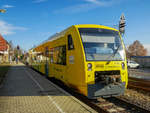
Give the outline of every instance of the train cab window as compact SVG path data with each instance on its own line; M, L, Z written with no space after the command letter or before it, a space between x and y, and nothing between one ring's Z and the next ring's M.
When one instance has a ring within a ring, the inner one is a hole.
M73 50L74 48L73 40L71 35L68 35L68 50Z

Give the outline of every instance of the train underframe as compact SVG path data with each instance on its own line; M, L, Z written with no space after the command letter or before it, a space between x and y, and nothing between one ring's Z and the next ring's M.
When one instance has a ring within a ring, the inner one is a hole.
M120 71L96 71L95 74L95 84L88 84L88 98L92 99L100 97L105 97L103 98L107 97L118 96L123 94L125 90L125 87L126 83L121 81L121 78Z

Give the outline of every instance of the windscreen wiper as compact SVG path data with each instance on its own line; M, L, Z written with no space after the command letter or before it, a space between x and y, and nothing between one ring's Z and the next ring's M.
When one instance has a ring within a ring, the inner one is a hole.
M107 59L111 58L109 57L114 57L118 51L121 45L122 44L120 44L112 55L110 55ZM109 64L110 63L110 59L109 62L108 60L106 64Z

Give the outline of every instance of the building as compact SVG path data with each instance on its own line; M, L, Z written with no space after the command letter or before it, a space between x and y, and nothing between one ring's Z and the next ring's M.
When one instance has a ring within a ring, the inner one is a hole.
M2 36L1 34L0 37L0 63L7 62L9 62L9 47L10 47L8 43Z
M150 67L150 56L133 56L132 55L131 60L133 60L140 64L140 67Z
M150 44L144 44L144 46L147 50L147 56L150 56Z

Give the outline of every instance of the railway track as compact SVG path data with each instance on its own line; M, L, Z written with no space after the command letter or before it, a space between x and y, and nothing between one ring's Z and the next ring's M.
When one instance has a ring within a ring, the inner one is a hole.
M52 81L52 82L58 85L62 88L68 92L72 95L74 96L89 106L97 111L97 112L102 113L150 113L150 111L140 107L131 103L130 103L123 98L119 97L102 98L94 99L95 100L91 99L86 99L88 98L84 96L76 92L75 92L69 88L65 86L64 86L57 81L53 80Z
M105 99L101 98L97 99L97 101L95 102L91 102L98 107L99 107L100 110L97 112L101 112L102 109L105 113L150 113L150 111L147 110L133 104L126 101L126 100L116 97L112 97L110 98Z
M147 88L139 86L133 85L132 83L128 85L128 88L139 90L146 91L146 92L150 92L150 88Z
M105 98L99 98L94 100L86 99L88 98L76 92L73 91L75 90L72 90L63 84L59 81L58 81L55 79L50 79L48 78L50 81L54 83L68 92L72 95L79 99L79 100L83 102L100 113L150 113L150 111L140 107L131 103L130 103L124 99L123 98L115 97L107 98L103 99Z
M129 77L129 79L128 88L137 89L138 90L142 90L148 92L150 92L150 81L145 80L136 78Z

